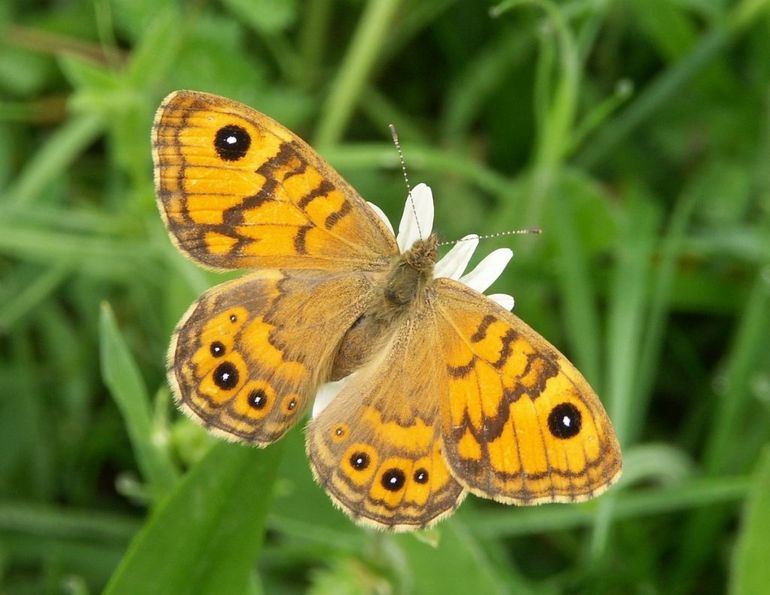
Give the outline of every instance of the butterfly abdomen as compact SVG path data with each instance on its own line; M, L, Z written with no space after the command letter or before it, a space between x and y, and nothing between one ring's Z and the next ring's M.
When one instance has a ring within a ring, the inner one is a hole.
M359 317L344 336L340 344L333 362L330 380L335 381L345 377L359 369L367 363L375 353L379 351L388 339L390 326L369 311Z

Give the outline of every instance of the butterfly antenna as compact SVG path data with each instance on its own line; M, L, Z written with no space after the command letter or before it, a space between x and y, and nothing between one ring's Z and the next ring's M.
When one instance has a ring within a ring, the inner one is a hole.
M413 212L417 226L417 230L420 238L424 238L420 227L419 218L418 218L414 201L411 194L412 190L408 177L404 156L396 128L392 123L388 125L393 142L397 151L409 199Z
M473 236L457 240L440 242L437 246L453 245L463 241L490 239L515 235L538 235L542 233L542 229L538 228L526 228L524 229L510 230L498 232L491 234L477 236Z

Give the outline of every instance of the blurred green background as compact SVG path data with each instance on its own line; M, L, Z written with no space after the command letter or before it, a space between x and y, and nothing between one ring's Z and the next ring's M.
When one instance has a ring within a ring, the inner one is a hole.
M181 2L169 0L8 0L0 4L0 588L2 593L356 593L728 593L753 595L770 592L770 348L770 10L765 0L589 0L492 3L454 0L232 0ZM522 509L469 498L455 516L427 534L397 536L360 529L338 512L311 479L299 429L265 451L215 441L175 412L164 377L165 354L174 323L198 294L224 276L204 272L180 256L167 237L154 203L149 139L153 113L164 94L182 87L227 95L267 113L307 139L367 198L398 220L406 191L386 124L398 126L412 183L429 182L436 198L436 228L444 239L538 225L543 235L482 241L479 255L509 245L517 256L493 289L516 295L516 312L573 359L599 392L623 443L625 470L623 481L595 502Z

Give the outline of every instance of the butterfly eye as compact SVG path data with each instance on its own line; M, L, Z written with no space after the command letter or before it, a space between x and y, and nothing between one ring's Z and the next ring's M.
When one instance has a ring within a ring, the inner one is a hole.
M548 426L551 433L554 437L561 439L565 439L573 437L579 433L581 428L581 416L580 412L575 405L567 402L555 406L551 411L548 417Z
M406 478L404 473L402 470L395 468L387 469L382 475L381 480L381 484L387 491L398 491L404 486Z
M213 379L215 384L222 390L231 390L237 386L239 379L239 374L236 366L232 363L226 361L217 366L213 373Z
M215 149L220 158L226 161L237 161L244 157L250 146L251 142L251 138L248 132L242 127L235 125L228 125L219 129L215 135L214 144Z

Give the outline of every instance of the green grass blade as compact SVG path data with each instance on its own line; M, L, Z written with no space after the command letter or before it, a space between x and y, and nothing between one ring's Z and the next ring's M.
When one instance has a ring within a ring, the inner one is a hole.
M6 193L6 198L9 202L24 203L36 200L50 182L63 175L78 157L104 130L104 123L101 115L86 114L71 118L60 127L25 165L23 169Z
M403 148L404 154L408 156L410 171L415 172L425 171L437 174L453 175L476 185L481 189L504 199L511 191L511 185L508 179L491 169L460 154L438 150L422 145L404 143ZM324 156L336 167L342 170L352 170L356 168L377 168L388 167L397 172L400 165L398 155L391 144L347 144L346 145L332 148L324 151Z
M767 562L768 558L767 544L770 533L770 448L766 448L756 470L744 512L742 531L735 552L732 571L730 595L751 595L765 591L770 583L770 566Z
M697 195L693 193L685 196L678 201L671 216L667 232L660 242L660 260L651 283L653 287L649 302L649 312L645 325L644 337L640 353L636 385L630 404L632 419L646 419L654 378L658 371L660 354L662 350L672 288L677 270L677 259L681 257L685 234L697 204ZM626 430L628 439L634 441L641 433L641 424L629 426Z
M647 203L637 197L629 197L629 206L616 250L617 265L614 272L613 286L611 290L606 352L608 357L606 389L609 399L608 410L616 429L620 442L624 445L631 423L641 424L643 420L631 420L632 403L638 374L637 369L641 348L642 336L646 320L650 261L656 228L656 214Z
M742 449L742 442L737 439L741 431L742 415L745 415L751 394L751 384L756 364L767 349L766 338L770 332L770 287L763 273L759 272L737 328L726 366L724 377L724 387L715 406L716 410L704 454L704 465L707 472L714 475L734 468L739 460L737 455ZM689 521L683 537L682 560L677 566L678 574L675 579L678 584L686 584L693 579L698 568L708 556L711 549L710 543L729 519L729 511L720 509L711 511L698 511Z
M32 504L24 502L2 501L0 505L0 529L3 533L16 532L53 539L57 539L116 545L122 548L135 534L139 526L137 521L125 515L96 511L88 509L70 509L38 504Z
M389 36L393 19L400 4L399 0L369 0L360 19L355 35L349 46L345 57L332 84L330 92L325 103L319 127L315 136L315 146L320 147L336 144L343 132L371 70L377 59L378 53Z
M739 435L742 416L750 403L755 370L767 348L767 338L770 331L770 281L765 272L760 270L757 275L754 286L742 313L742 319L737 331L726 367L724 378L725 390L721 392L714 418L714 426L705 451L705 466L708 471L715 474L730 469L731 450L734 445L734 436Z
M437 531L441 535L436 546L417 539L412 535L397 536L397 539L406 555L406 559L411 571L415 593L483 593L492 594L505 592L502 582L492 568L477 539L458 522L452 522L441 526Z
M176 489L159 505L132 544L106 589L106 595L135 595L165 593L202 595L228 593L243 593L251 583L254 566L262 544L266 518L273 496L273 485L282 447L275 446L265 450L218 442L178 485Z
M165 447L167 439L153 428L150 399L138 368L117 326L112 309L106 304L102 304L100 323L100 353L102 376L122 414L132 442L138 463L155 496L163 495L172 489L177 479L177 472Z
M42 273L31 283L16 295L5 303L0 305L0 330L5 331L13 326L17 321L25 316L53 293L65 280L71 271L71 266L64 264L57 264Z
M586 149L578 156L578 161L581 166L589 168L598 163L632 132L670 102L699 73L724 49L726 45L766 7L766 0L745 0L732 12L728 27L715 29L703 35L689 53L662 73L647 88L640 92L636 100L629 107L608 123L592 142L586 144Z
M642 517L652 517L656 515L695 508L710 507L719 503L735 501L744 498L749 488L750 480L742 477L727 476L717 479L700 479L661 488L619 494L614 505L613 512L615 520ZM587 504L567 506L557 504L516 510L514 515L510 509L503 507L483 513L477 512L464 515L464 519L474 535L486 539L532 534L592 526L595 522L596 504Z
M104 236L79 233L72 233L58 229L17 223L5 220L0 222L0 254L11 256L18 259L43 264L47 266L69 266L76 262L79 266L79 272L84 275L94 275L123 280L136 273L136 267L139 261L150 255L145 245L126 241L121 242Z
M575 354L575 362L597 391L600 391L600 362L601 352L598 316L594 305L596 293L589 272L589 255L578 237L578 231L573 222L574 215L572 202L566 195L550 212L556 228L559 264L559 283L565 310L565 323L571 347Z

